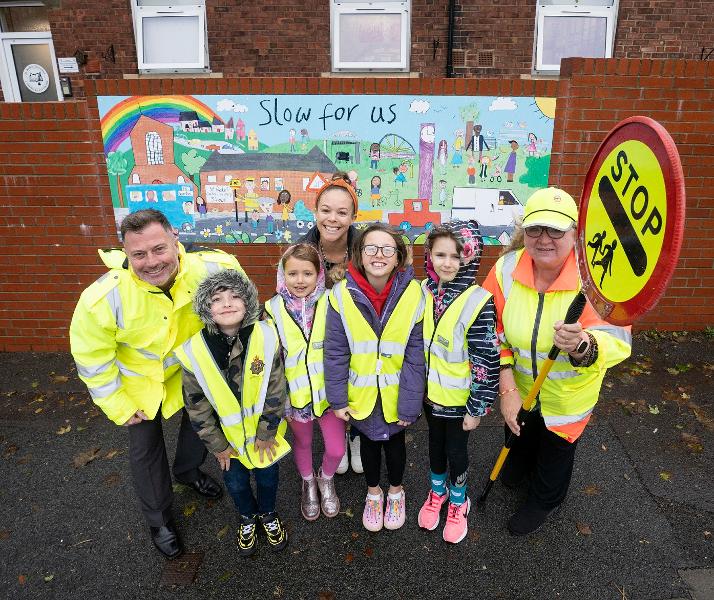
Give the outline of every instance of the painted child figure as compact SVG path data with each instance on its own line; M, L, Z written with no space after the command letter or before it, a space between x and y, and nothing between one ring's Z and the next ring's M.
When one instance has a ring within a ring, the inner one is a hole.
M400 234L388 226L380 223L368 226L355 243L346 278L332 288L327 311L324 357L325 386L329 403L339 418L351 421L360 438L362 464L368 489L362 523L368 531L400 528L405 522L405 494L402 484L406 461L405 428L418 419L425 386L424 354L422 330L424 302L420 287L414 279L407 248ZM382 455L384 451L389 484L386 505L380 482Z
M302 243L290 247L283 255L278 266L276 295L266 303L265 308L277 329L285 362L289 398L286 409L286 418L294 437L293 447L296 466L302 479L301 512L305 519L312 522L319 517L321 511L327 517L336 517L340 509L340 502L336 492L333 476L345 452L345 422L337 417L329 407L324 386L323 361L323 349L328 298L325 292L325 274L317 249L310 244ZM319 471L315 474L313 467L313 433L315 420L321 429L325 450Z
M286 398L285 376L277 332L271 322L258 320L260 309L256 287L245 275L236 271L225 270L210 275L199 285L194 298L194 310L206 326L175 351L183 369L183 386L184 402L193 427L210 452L215 455L224 474L224 482L240 514L239 555L246 556L253 554L257 548L257 526L261 525L273 550L281 550L287 545L287 532L275 509L279 475L278 460L291 450L284 438L286 423L282 420ZM251 488L251 473L256 480L257 498Z
M482 249L482 240L476 220L446 223L432 230L426 240L425 264L427 276L422 285L425 298L424 335L427 365L427 396L424 402L424 410L429 428L429 451L431 488L418 516L418 526L431 531L439 526L441 506L448 500L446 523L443 532L443 540L458 544L468 532L467 519L471 502L467 495L468 441L470 431L479 426L481 416L488 413L497 395L499 376L499 349L496 338L495 309L491 294L475 283ZM449 469L449 484L447 488L447 464Z

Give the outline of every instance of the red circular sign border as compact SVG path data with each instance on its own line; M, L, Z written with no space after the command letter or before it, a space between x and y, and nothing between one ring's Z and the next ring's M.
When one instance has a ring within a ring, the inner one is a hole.
M674 142L664 127L649 117L635 116L619 122L608 134L596 152L586 176L580 201L576 246L576 251L583 288L591 303L600 315L609 322L618 325L630 325L639 317L654 308L667 287L678 261L684 234L685 202L684 178L680 159ZM655 155L662 169L667 200L667 215L662 249L652 274L640 292L626 302L614 302L605 297L596 286L587 265L585 232L585 218L596 177L605 159L616 146L633 138L646 144ZM634 128L637 136L627 133Z

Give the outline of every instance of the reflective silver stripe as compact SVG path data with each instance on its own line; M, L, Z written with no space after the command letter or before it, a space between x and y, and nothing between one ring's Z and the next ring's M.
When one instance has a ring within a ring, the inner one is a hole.
M578 372L573 370L563 371L556 371L552 370L548 372L547 378L553 380L565 379L572 378L580 376Z
M516 347L514 347L511 349L525 359L530 360L532 359L532 353L528 350ZM561 351L553 362L562 362L570 364L568 356ZM548 358L548 352L537 352L537 360L544 360Z
M124 330L123 309L122 301L118 286L115 286L106 296L113 313L117 327Z
M342 322L343 328L349 344L351 354L355 354L355 343L349 328L345 314L343 296L342 296L344 285L341 283L334 286L331 291L338 304L340 318ZM359 353L363 353L368 352L363 350ZM372 351L376 351L376 347L375 349Z
M250 436L244 440L247 447L248 442L249 443L255 443L256 439L256 436Z
M193 352L191 345L191 339L190 339L182 345L182 347L189 359L194 374L207 399L213 408L216 414L220 416L216 402L211 392L207 382L202 372L199 364Z
M241 423L243 419L241 412L237 412L223 417L219 416L221 423L226 426L231 426L236 425Z
M470 388L471 381L470 377L464 378L455 378L440 374L434 369L429 369L428 380L439 385L440 387L455 389L462 389L462 390Z
M502 289L505 301L507 299L513 283L513 272L516 266L516 251L510 252L505 255L503 260L501 273L502 275Z
M466 349L461 348L458 350L451 352L437 342L431 343L430 351L433 355L449 363L459 363L468 359L468 353Z
M382 356L400 355L404 354L406 347L405 345L397 342L391 341L382 341L379 345L379 349Z
M87 378L91 378L104 372L108 370L114 363L114 359L113 359L101 365L93 366L89 367L78 364L80 363L75 362L77 369L78 374L83 377Z
M172 353L165 358L163 362L163 367L165 370L174 365L179 364L180 364L180 362L176 356Z
M130 369L123 364L118 360L115 361L121 374L125 376L132 377L139 377L143 376L142 374L134 371Z
M386 386L399 385L400 373L392 373L390 374L382 374L378 376L379 380L382 385L382 388Z
M554 416L543 416L546 425L563 425L578 422L584 419L592 413L592 409L590 409L578 415Z
M308 372L311 374L322 374L324 371L324 361L318 361L316 362L308 362Z
M222 270L222 268L218 263L210 261L208 261L204 259L204 264L209 275L217 272L221 270Z
M257 414L262 415L269 382L269 378L266 371L272 367L273 361L278 340L276 338L274 329L266 321L259 321L255 324L261 328L264 337L265 363L265 369L260 390L258 403L254 405L249 413L253 415Z
M363 354L376 353L379 349L379 340L369 340L367 341L363 341L357 342L351 341L350 345L352 350L352 354ZM350 334L346 328L345 332L348 338L348 339L352 340L351 332Z
M106 397L118 391L121 387L121 379L118 374L115 379L105 384L100 386L88 387L88 390L93 399L97 399Z
M304 388L310 388L310 380L307 374L299 377L288 380L290 391L294 393Z
M282 316L281 307L282 299L278 297L273 297L268 303L272 312L272 317L276 325L280 339L282 340L284 346L287 347L287 335Z
M522 366L519 362L515 362L514 367L515 370L527 376L532 377L532 372L529 368L525 367Z
M632 337L630 331L622 327L611 325L600 325L591 327L587 329L592 330L603 331L624 342L631 346L632 342Z
M120 342L117 344L126 347L137 352L146 358L153 360L160 360L160 356L149 351L141 348L136 348L130 345L125 342Z
M373 374L361 376L354 371L350 369L349 374L349 383L354 387L377 387L377 375Z
M285 360L285 369L293 368L297 366L304 361L305 349L306 348L302 348L297 354L291 355L293 356L288 355Z

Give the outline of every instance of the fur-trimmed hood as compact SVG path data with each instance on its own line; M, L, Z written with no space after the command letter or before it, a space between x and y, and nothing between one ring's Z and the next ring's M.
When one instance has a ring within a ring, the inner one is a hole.
M215 334L220 332L211 315L211 297L217 292L225 290L234 291L244 302L246 311L241 328L251 325L259 319L261 307L258 301L258 293L255 284L242 273L232 269L225 269L207 276L198 287L193 302L194 311L205 325L209 332Z

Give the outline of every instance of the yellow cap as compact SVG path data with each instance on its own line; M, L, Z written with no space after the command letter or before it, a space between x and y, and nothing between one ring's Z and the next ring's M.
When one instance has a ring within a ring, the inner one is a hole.
M576 203L570 194L558 188L550 187L536 191L531 195L526 204L522 224L523 228L537 225L549 227L563 231L570 229L577 223L578 213Z

